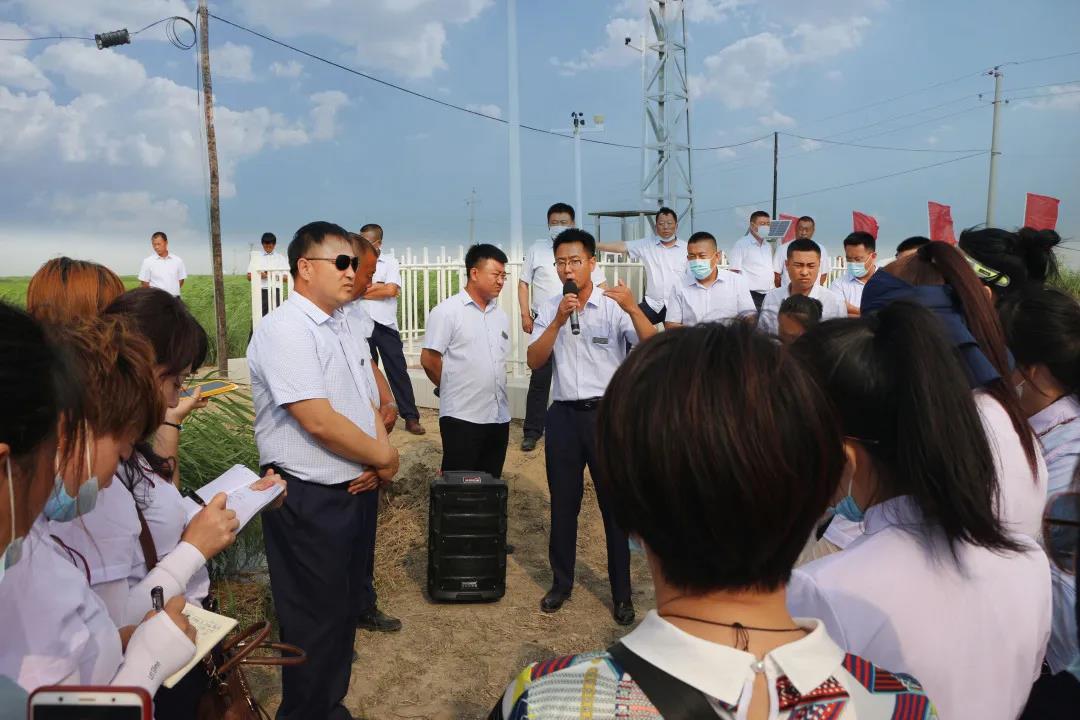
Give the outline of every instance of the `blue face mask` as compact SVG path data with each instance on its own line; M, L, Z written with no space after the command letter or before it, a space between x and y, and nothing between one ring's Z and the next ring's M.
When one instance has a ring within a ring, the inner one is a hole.
M89 476L88 480L80 486L76 497L71 497L65 487L62 475L58 473L54 482L54 489L47 502L43 512L46 518L52 521L63 522L69 522L82 515L89 513L95 506L98 493L98 479L92 475L90 464L89 439L87 438L86 459Z
M862 522L864 519L864 513L852 496L851 491L851 483L849 483L849 488L848 493L834 508L835 514L852 522Z
M847 268L852 277L856 278L856 279L864 277L867 273L867 269L865 263L861 262L847 262Z
M22 555L23 537L16 537L15 524L15 506L12 469L11 469L10 454L6 459L6 467L8 483L9 504L10 508L11 538L5 549L0 554L0 580L1 582L7 569L13 566L18 562Z
M693 276L698 280L702 280L710 276L713 270L712 264L710 260L693 259L688 262L689 268Z

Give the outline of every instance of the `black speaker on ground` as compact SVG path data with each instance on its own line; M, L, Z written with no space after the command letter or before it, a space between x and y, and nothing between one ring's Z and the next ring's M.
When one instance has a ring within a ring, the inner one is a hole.
M428 553L428 593L433 600L445 602L480 602L499 600L505 593L507 509L507 487L504 481L484 472L464 471L448 471L436 477L430 486Z

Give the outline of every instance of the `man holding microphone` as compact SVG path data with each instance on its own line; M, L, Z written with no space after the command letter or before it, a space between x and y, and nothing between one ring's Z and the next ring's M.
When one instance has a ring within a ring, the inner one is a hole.
M577 520L583 494L585 465L595 472L595 429L598 404L614 372L627 355L627 344L636 345L657 332L624 283L600 293L590 281L595 264L596 240L587 232L570 228L559 235L554 242L555 267L564 285L564 294L539 305L527 354L528 366L535 371L554 357L553 402L546 418L548 437L544 453L551 501L551 527L549 541L549 560L553 574L553 585L541 601L541 611L555 613L572 594L576 553ZM635 618L630 596L629 551L627 536L616 524L611 498L603 482L597 482L594 473L594 484L605 528L608 571L613 600L613 616L620 625L630 625Z

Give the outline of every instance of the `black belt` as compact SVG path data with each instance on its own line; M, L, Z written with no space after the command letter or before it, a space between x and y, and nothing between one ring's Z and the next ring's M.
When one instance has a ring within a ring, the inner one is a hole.
M592 398L579 400L555 400L554 404L570 408L576 411L589 411L597 409L602 398L596 397Z
M273 464L267 464L260 467L260 472L264 477L266 472L271 469L279 476L286 480L324 488L337 489L347 489L351 481L346 481L334 484L319 483L303 480L285 471Z

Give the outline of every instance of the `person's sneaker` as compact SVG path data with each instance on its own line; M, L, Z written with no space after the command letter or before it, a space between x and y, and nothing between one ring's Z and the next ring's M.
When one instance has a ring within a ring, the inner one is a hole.
M410 433L416 435L422 435L426 434L426 431L420 423L418 419L408 419L406 422L406 430Z
M398 619L387 615L377 608L364 613L358 618L357 625L358 628L375 632L396 632L401 630L402 626L402 622Z
M523 438L521 445L521 450L525 452L529 452L534 451L536 447L539 439L535 437L527 436Z
M635 619L635 611L631 601L615 601L612 615L618 625L623 626L631 625Z

